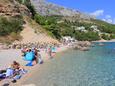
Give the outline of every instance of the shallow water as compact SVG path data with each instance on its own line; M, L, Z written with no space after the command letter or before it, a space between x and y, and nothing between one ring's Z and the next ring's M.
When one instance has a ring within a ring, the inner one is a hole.
M41 65L36 72L36 73L32 78L28 79L23 83L26 84L30 84L32 83L36 85L37 86L115 86L115 48L115 43L105 43L105 45L103 46L98 46L98 42L96 45L96 46L91 48L90 51L85 51L70 50L65 53L64 53L57 55L57 58L52 59L43 65Z

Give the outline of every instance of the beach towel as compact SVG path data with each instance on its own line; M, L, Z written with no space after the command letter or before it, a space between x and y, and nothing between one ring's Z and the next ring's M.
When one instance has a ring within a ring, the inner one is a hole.
M9 67L6 71L5 75L7 76L5 77L12 77L14 73L14 69L10 68Z
M5 79L6 75L3 73L1 74L0 75L0 80L3 79Z
M31 61L24 66L33 66L32 61Z
M36 57L35 56L34 52L27 52L24 58L24 60L29 61L34 61L32 60Z

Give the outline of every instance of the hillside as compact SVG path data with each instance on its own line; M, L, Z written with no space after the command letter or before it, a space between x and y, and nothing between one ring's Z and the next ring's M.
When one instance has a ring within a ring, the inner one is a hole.
M73 13L73 10L69 9L66 8L66 10L64 7L60 6L50 3L45 0L31 0L31 2L34 6L37 12L41 14L42 15L57 15L68 16L72 16L80 14L80 12L74 11Z
M93 17L91 16L90 16L84 13L79 12L81 11L75 10L61 6L57 5L53 3L47 2L47 0L30 0L32 4L35 8L38 13L45 16L49 16L56 15L61 16L74 17L72 16L79 18L89 19Z
M0 41L2 42L6 42L10 43L16 40L16 42L18 41L19 43L24 42L30 42L31 39L33 42L40 41L43 36L43 39L48 42L56 39L60 40L63 36L70 36L75 38L78 40L82 41L86 40L91 41L103 39L109 40L115 38L115 25L110 24L106 22L96 19L89 15L88 15L76 10L70 9L61 6L55 5L57 4L50 3L45 0L0 0ZM31 37L27 37L30 36L31 34ZM34 23L34 24L32 23L33 21ZM27 17L26 19L24 18Z
M37 14L34 18L36 21L37 22L41 25L47 30L53 33L51 34L53 35L59 39L63 36L70 36L82 41L83 40L88 40L90 41L104 39L108 40L113 39L115 38L115 25L113 25L104 21L99 20L87 14L81 12L77 10L69 9L65 7L61 6L51 3L50 3L45 0L31 0L32 5L34 6L37 13Z
M22 30L20 34L22 38L22 40L20 41L16 41L16 43L25 43L23 44L28 43L38 43L36 42L43 43L48 43L52 42L53 43L57 43L59 42L55 39L54 39L48 35L46 31L39 25L34 21L31 19L27 17L24 19L26 20L26 24L23 25L24 29Z
M20 1L22 0L0 0L0 42L10 44L8 43L12 43L14 40L14 43L26 43L33 42L31 43L38 42L58 42L58 41L54 39L47 34L47 31L42 28L39 24L35 23L36 22L32 19L32 15L31 10L28 6L30 6L29 3L29 2L25 4L21 4Z

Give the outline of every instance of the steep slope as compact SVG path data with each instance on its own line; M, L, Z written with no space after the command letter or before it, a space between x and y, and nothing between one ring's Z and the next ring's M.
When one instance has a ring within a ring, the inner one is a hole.
M42 15L47 16L55 15L62 16L73 17L74 15L74 18L79 19L86 19L91 20L89 19L94 17L89 15L88 15L77 10L70 9L62 6L57 5L53 3L48 2L45 0L30 0L32 4L35 8L38 13Z
M79 11L74 10L63 7L52 3L50 3L45 0L31 0L31 2L35 8L38 13L38 15L34 17L36 21L37 22L43 26L47 30L51 32L55 37L60 39L63 36L70 36L76 38L78 40L90 40L88 41L98 40L102 38L107 40L115 38L115 25L110 24L106 22L99 20L89 15L83 13Z
M52 3L50 3L45 0L31 0L31 2L34 6L37 12L41 14L42 15L55 15L68 16L73 16L81 14L79 11L74 10L63 7Z
M38 24L33 20L32 19L28 17L24 17L25 23L23 26L23 29L20 34L22 38L21 40L13 42L17 44L22 43L26 44L27 43L39 43L37 42L42 43L59 43L59 41L57 41L57 40L53 38L48 35L46 30L45 30Z
M58 43L58 41L56 40L44 33L37 33L36 35L35 31L36 30L32 28L29 24L25 24L24 27L23 31L21 32L22 40L19 42L16 43L39 43L37 42L44 43Z
M36 22L35 21L31 19L32 15L31 11L30 10L26 5L20 3L18 2L22 0L0 0L0 42L3 42L3 40L6 44L6 40L5 42L6 39L8 43L13 41L16 40L15 43L26 43L33 42L31 43L40 42L58 42L58 41L54 39L47 34L47 30L46 32L39 24L35 23ZM19 24L16 24L17 21L20 20L21 18L21 25L19 21ZM4 34L4 32L9 34L2 35L3 32ZM33 22L34 22L33 24L29 24ZM10 21L13 20L13 22ZM20 29L19 31L17 30ZM21 37L18 36L20 35ZM13 29L15 30L12 30ZM18 37L20 38L17 38ZM21 38L23 39L20 39Z
M0 16L7 16L12 17L16 17L24 15L31 16L29 9L25 6L21 4L20 4L14 0L0 0Z

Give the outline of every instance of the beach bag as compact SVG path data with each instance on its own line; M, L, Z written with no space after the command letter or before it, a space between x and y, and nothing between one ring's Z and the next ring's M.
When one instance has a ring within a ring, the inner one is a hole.
M33 61L33 60L35 57L34 52L27 52L24 59L27 61Z

